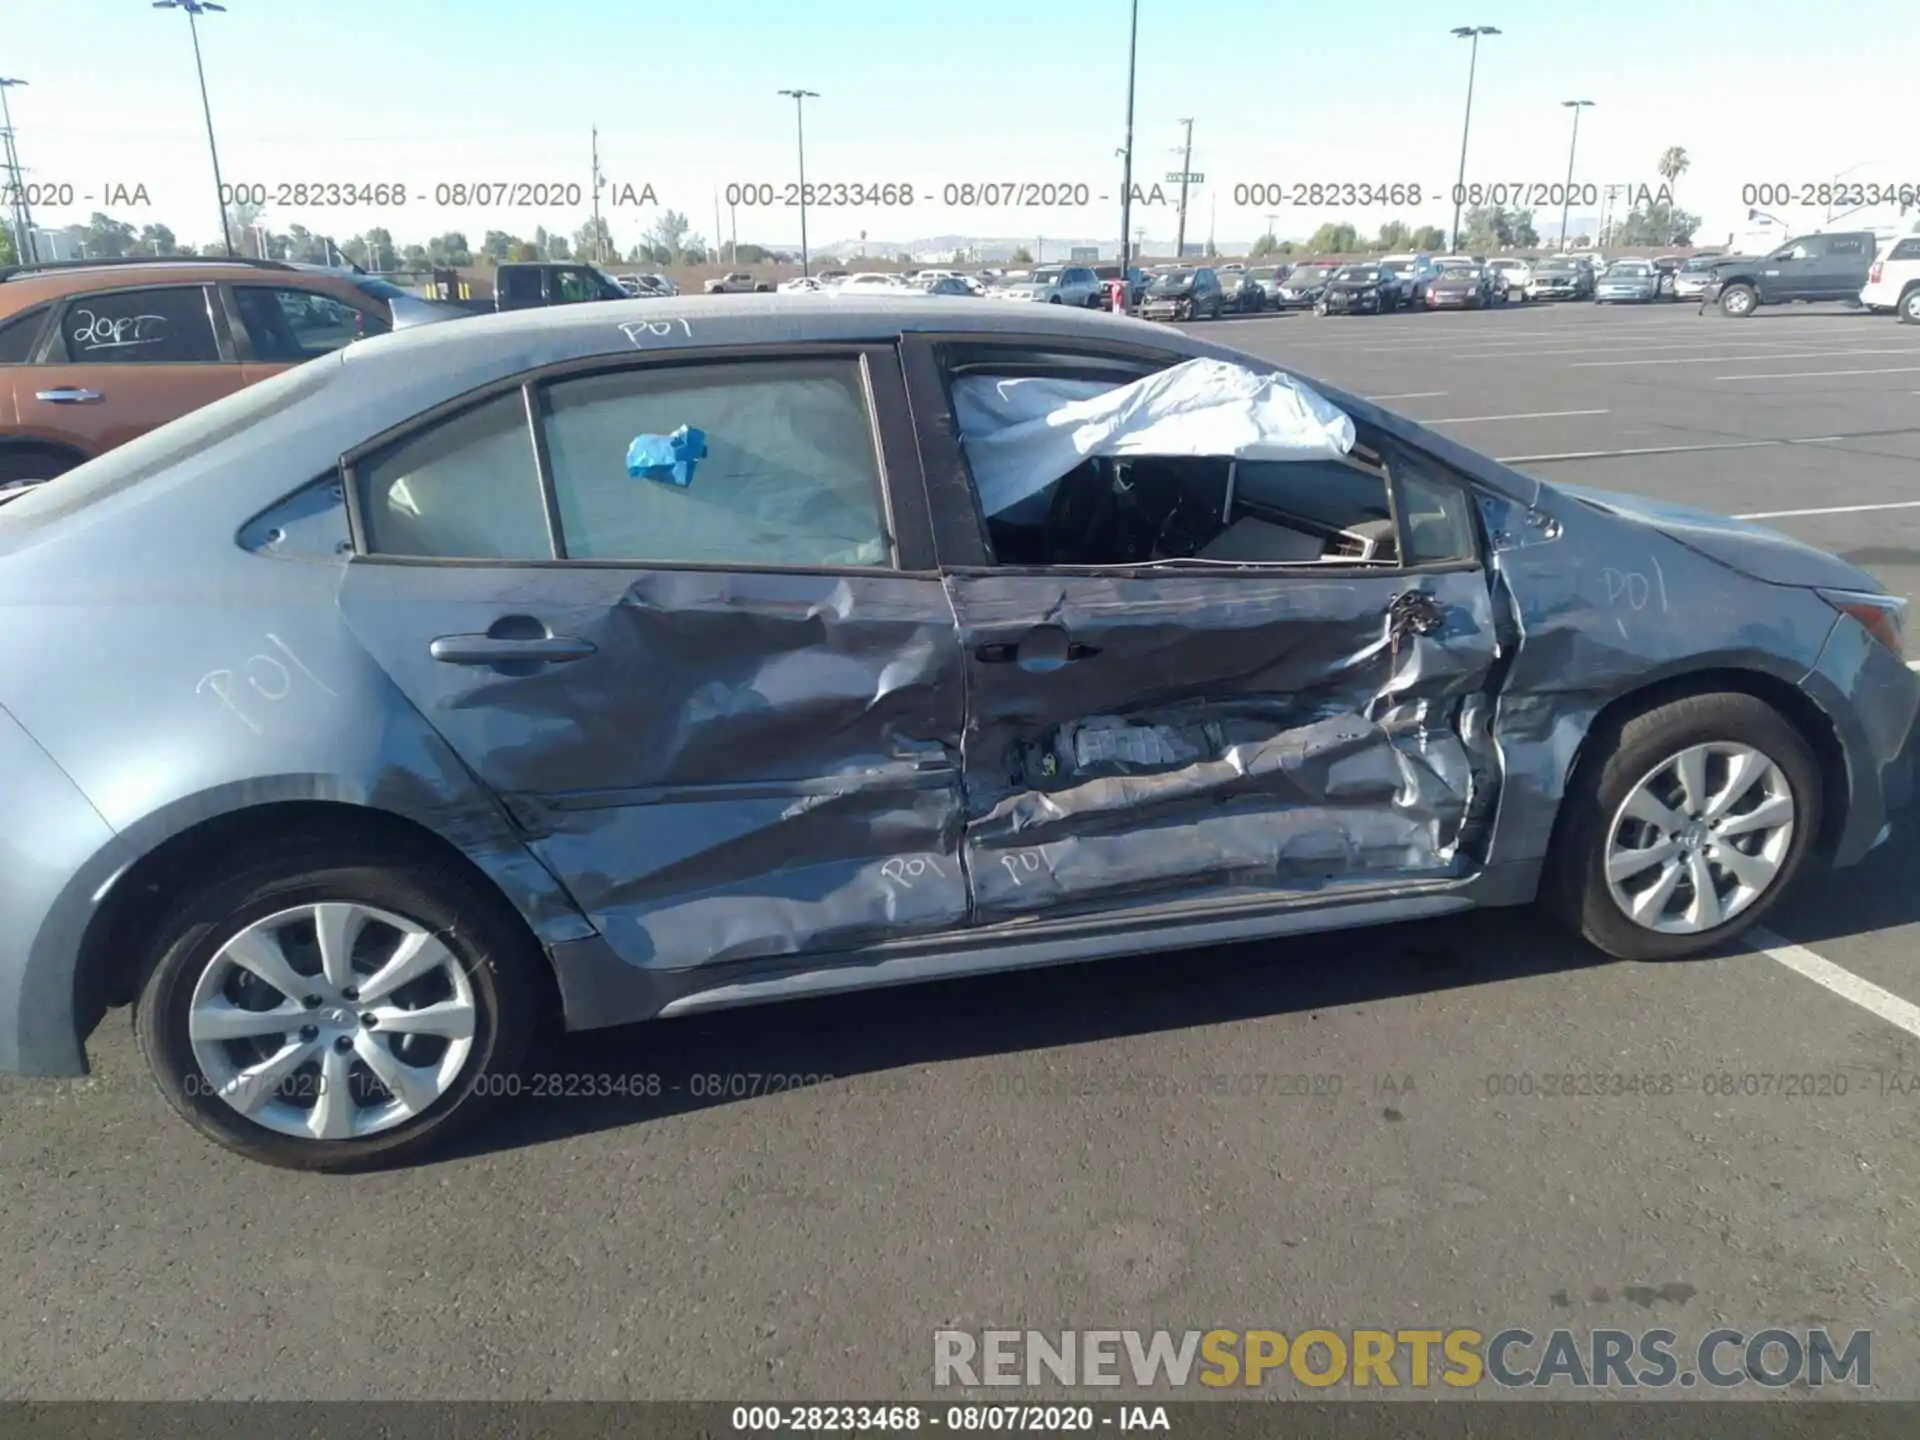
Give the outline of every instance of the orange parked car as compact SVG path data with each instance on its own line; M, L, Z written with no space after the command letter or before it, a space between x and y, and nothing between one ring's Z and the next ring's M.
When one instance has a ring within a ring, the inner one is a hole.
M294 263L235 259L147 259L53 263L0 268L0 487L48 479L218 398L357 339L413 324L460 317L466 312L425 300L375 275Z

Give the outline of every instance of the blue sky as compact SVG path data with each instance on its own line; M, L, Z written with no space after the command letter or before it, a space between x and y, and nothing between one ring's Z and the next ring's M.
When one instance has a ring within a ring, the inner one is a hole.
M645 182L710 237L716 189L730 181L786 183L794 177L793 105L775 92L805 86L810 180L914 183L930 195L907 210L809 210L814 244L855 236L1117 236L1117 200L1076 210L955 210L940 203L941 186L972 179L1087 183L1092 194L1117 195L1126 65L1127 0L1056 0L1025 13L883 0L670 6L411 0L233 0L200 26L223 169L229 182L400 181L416 192L400 212L270 210L266 222L346 235L382 222L402 241L448 229L573 230L586 210L444 209L433 204L433 186L462 180L587 182L589 127L600 125L603 169L614 184ZM1598 102L1582 119L1577 180L1657 185L1653 164L1666 145L1685 145L1694 163L1677 187L1680 204L1707 217L1706 241L1744 225L1743 184L1848 179L1920 183L1920 148L1910 120L1912 29L1890 0L1849 0L1814 19L1785 0L1624 0L1550 4L1479 0L1443 8L1407 0L1280 4L1241 0L1142 0L1135 170L1152 180L1177 167L1181 117L1194 116L1194 165L1209 181L1190 201L1188 238L1251 239L1274 207L1233 205L1235 183L1317 181L1423 184L1424 206L1280 208L1280 233L1305 235L1324 220L1447 222L1460 138L1469 46L1447 34L1452 24L1495 24L1505 33L1480 42L1469 179L1557 183L1566 175L1569 97ZM158 219L189 240L214 239L215 215L186 18L137 0L14 1L0 36L0 73L31 82L9 96L30 181L75 185L74 207L38 209L41 224L83 219L105 183L146 184L152 208L114 210L135 225ZM741 240L797 241L796 211L735 211ZM616 241L632 244L654 213L609 209ZM1152 241L1172 239L1173 207L1135 211ZM1775 207L1791 225L1820 213Z

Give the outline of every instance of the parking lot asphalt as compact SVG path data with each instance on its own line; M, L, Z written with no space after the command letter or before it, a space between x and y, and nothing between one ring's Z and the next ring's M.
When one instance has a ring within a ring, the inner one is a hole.
M95 1036L93 1078L0 1091L0 1392L11 1397L871 1398L931 1395L934 1329L1433 1327L1669 1327L1690 1343L1717 1327L1871 1329L1876 1393L1920 1397L1920 966L1919 846L1901 830L1863 866L1805 886L1752 945L1708 960L1615 964L1519 911L690 1018L554 1042L535 1067L590 1092L623 1075L639 1093L523 1099L445 1159L400 1173L324 1179L258 1168L197 1140L149 1088L123 1014ZM1572 305L1473 314L1238 318L1200 329L1359 392L1539 474L1750 515L1855 559L1904 592L1920 585L1920 329L1844 310L1794 308L1729 322L1682 305L1630 309Z

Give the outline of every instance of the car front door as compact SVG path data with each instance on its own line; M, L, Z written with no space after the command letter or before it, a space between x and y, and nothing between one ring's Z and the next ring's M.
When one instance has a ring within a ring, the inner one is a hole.
M8 368L20 434L72 446L89 456L98 455L241 388L244 378L212 286L192 284L104 290L71 297L64 303L52 332L43 339L38 363Z
M1192 485L1141 558L1127 563L1059 564L1029 547L1034 533L1070 540L1130 510L1149 536L1160 521L1137 461L1128 472L1088 466L1006 509L1007 493L982 499L954 416L1013 378L1096 379L1103 370L1061 357L1058 342L952 337L909 342L908 371L941 561L960 629L968 678L965 850L978 923L1173 901L1274 902L1378 886L1453 881L1473 870L1473 828L1491 807L1499 765L1477 736L1497 649L1492 604L1467 487L1404 450L1381 464L1178 462ZM1286 495L1306 530L1286 533L1236 507L1233 484ZM1098 362L1114 385L1174 362L1116 350ZM1205 548L1156 562L1152 553L1173 533L1216 535ZM1299 563L1223 563L1281 542ZM1352 551L1354 564L1320 559L1320 544ZM970 437L987 424L975 410L967 423Z
M1825 260L1825 239L1819 236L1808 236L1782 248L1769 257L1760 270L1760 298L1767 302L1779 302L1805 298L1809 292L1808 286L1817 286L1819 271Z
M628 963L665 970L792 954L828 952L965 924L969 899L958 852L964 671L950 604L931 560L922 483L891 347L771 350L749 359L685 354L532 377L349 459L357 548L340 597L346 620L408 698L515 818L529 845Z

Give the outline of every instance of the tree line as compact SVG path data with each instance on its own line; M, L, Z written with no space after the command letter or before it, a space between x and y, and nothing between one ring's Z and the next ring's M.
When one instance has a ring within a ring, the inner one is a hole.
M261 223L261 207L242 205L229 208L227 219L235 250L244 257L328 265L346 260L373 271L417 271L442 267L463 268L513 262L580 260L668 266L791 264L799 257L790 251L728 241L715 245L693 232L687 215L667 208L652 221L639 242L622 252L603 217L592 217L570 235L537 228L529 238L497 230L485 231L476 247L465 231L449 231L421 242L397 243L388 228L373 227L340 241L291 223L282 232ZM1449 247L1440 227L1389 220L1370 238L1349 223L1324 224L1305 242L1282 241L1271 232L1260 236L1249 253L1255 257L1355 254L1388 251L1437 252ZM84 226L70 226L86 257L225 255L225 243L186 245L164 224L131 225L96 211ZM1626 216L1608 225L1597 238L1600 245L1655 246L1690 244L1702 221L1673 203L1658 201L1633 207ZM1468 210L1462 218L1461 248L1471 252L1536 248L1543 242L1532 211L1483 206ZM1670 187L1692 164L1683 146L1664 149L1654 169ZM0 263L16 263L12 238L0 227ZM1591 234L1569 235L1580 246L1597 243ZM1033 263L1023 248L1014 255L1014 263Z

